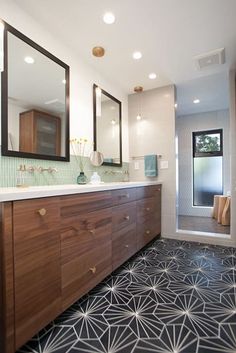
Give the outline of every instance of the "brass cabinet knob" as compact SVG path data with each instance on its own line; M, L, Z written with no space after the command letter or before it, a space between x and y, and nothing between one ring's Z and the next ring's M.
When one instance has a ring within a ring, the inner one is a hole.
M95 266L88 269L91 271L94 275L96 272L96 267Z
M41 216L45 216L47 212L45 208L42 208L38 210L37 213Z
M123 218L126 220L130 220L130 216L128 215L127 215Z
M88 231L90 232L89 233L93 235L95 234L95 230L93 229Z
M121 198L125 197L128 198L130 197L129 193L124 194L120 195L120 199Z
M148 207L147 206L146 211L150 211L150 208Z
M150 230L146 230L146 234L149 235L150 234Z

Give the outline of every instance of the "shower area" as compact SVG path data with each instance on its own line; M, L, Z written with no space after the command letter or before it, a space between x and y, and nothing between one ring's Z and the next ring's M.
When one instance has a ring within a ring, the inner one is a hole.
M230 183L230 146L229 142L230 130L228 78L226 73L219 74L208 76L185 82L177 88L176 128L177 144L178 166L178 200L177 207L178 220L177 230L217 234L230 234L230 192L231 188Z

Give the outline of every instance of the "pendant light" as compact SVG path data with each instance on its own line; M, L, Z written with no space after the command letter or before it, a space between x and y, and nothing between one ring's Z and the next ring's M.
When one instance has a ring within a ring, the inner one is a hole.
M141 102L142 104L141 100L142 96L141 98L141 94L143 91L143 87L141 86L137 86L135 87L134 88L134 92L138 94L139 95L138 100L138 113L136 117L136 118L138 121L142 119L141 110Z

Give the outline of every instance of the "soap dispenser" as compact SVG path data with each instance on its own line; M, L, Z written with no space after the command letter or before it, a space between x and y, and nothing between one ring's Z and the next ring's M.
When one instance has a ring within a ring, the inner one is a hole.
M97 172L94 172L91 177L90 180L91 184L100 184L101 182L101 178Z

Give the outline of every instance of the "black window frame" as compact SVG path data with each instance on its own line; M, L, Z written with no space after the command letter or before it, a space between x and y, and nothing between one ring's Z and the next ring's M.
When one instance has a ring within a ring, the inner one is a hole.
M210 157L223 156L223 128L220 129L208 130L199 131L195 132L192 133L193 149L193 158L196 157ZM216 134L220 134L220 151L206 152L196 152L196 137L205 134L205 135Z

